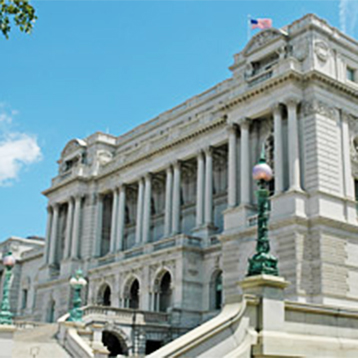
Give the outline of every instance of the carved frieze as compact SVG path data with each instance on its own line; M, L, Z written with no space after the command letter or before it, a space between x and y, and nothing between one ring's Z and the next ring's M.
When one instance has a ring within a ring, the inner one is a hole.
M318 100L313 100L311 101L303 101L301 107L301 115L302 117L306 117L312 115L317 114L333 119L337 119L337 110L336 108L329 105L328 104Z

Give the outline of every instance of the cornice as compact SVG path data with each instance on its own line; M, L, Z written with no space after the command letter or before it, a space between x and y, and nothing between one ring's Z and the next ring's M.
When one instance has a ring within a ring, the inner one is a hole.
M227 120L226 116L221 116L213 121L198 128L190 133L178 138L174 140L169 143L165 144L160 147L146 153L136 158L129 162L123 164L104 173L98 175L94 180L100 180L104 178L117 172L132 166L150 157L157 155L162 152L166 151L174 147L182 144L189 140L190 140L212 130L226 125Z

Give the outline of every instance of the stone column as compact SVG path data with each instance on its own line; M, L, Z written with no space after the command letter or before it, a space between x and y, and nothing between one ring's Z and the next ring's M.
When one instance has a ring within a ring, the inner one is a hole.
M57 238L59 210L59 204L55 204L53 210L53 217L51 230L50 251L49 264L52 265L56 263L56 254Z
M111 226L110 245L110 253L114 253L116 250L116 240L117 226L118 206L118 190L116 187L113 191L113 198L112 209Z
M47 215L46 234L46 244L44 258L44 262L46 265L49 261L49 256L51 244L51 228L53 217L53 210L51 206L48 206L47 209Z
M196 214L196 227L199 227L203 225L204 221L204 202L205 180L205 170L204 155L203 151L199 151L199 152L197 156L197 191Z
M213 223L213 151L212 147L208 147L205 151L205 224L210 225L214 224Z
M82 197L80 196L76 196L75 200L74 215L73 222L72 241L71 256L74 260L78 258L79 244L80 222L81 216L81 205Z
M145 190L144 199L143 220L143 242L145 243L150 241L151 234L150 230L151 224L151 199L152 191L151 174L147 173L145 177Z
M125 227L125 217L126 197L126 188L124 184L120 186L119 194L119 198L118 215L117 236L117 249L119 250L123 250L124 233Z
M101 194L97 194L96 216L96 224L94 241L93 250L93 255L94 257L98 257L100 255L100 251L102 232L103 210L103 197Z
M282 117L280 105L281 104L277 103L273 106L274 128L274 155L275 187L275 194L281 193L283 190L283 149L282 126Z
M181 206L180 193L181 172L180 163L178 160L174 165L174 173L173 194L173 202L172 223L172 233L177 235L180 231L180 210Z
M73 214L73 201L71 197L68 202L67 220L66 225L65 247L64 252L64 258L66 259L70 257L71 251L71 238L72 234Z
M299 149L298 134L297 111L297 105L298 103L296 99L290 99L286 102L288 113L288 123L289 153L289 170L290 186L290 190L301 190L300 179L300 166Z
M240 123L241 137L241 171L241 191L240 195L241 199L241 205L246 205L250 203L250 183L251 179L250 172L250 166L249 143L249 127L250 123L247 119L243 119Z
M167 168L166 173L166 182L165 213L165 221L164 236L167 237L171 234L171 230L172 206L173 183L173 177L172 168L171 166Z
M143 209L144 189L144 183L142 177L139 181L138 186L138 195L137 208L136 229L136 245L140 244L142 240L142 229Z
M237 189L237 133L237 129L236 125L232 124L228 127L228 137L229 135L228 142L228 207L235 207L237 204L237 196L238 198Z

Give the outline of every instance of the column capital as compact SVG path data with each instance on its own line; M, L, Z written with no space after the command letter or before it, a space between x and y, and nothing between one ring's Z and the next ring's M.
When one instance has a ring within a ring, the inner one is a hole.
M281 103L279 102L274 103L271 107L271 109L274 115L277 114L281 114Z
M121 192L125 191L127 184L125 183L121 183L119 187L119 191Z
M172 166L170 163L170 165L166 167L166 172L167 174L172 172Z
M204 151L206 156L212 156L214 151L214 148L211 146L209 146L205 148Z
M58 211L60 206L60 203L57 202L52 205L54 211Z
M236 123L228 123L227 127L225 128L227 128L227 132L230 134L237 134L237 131L238 127Z
M148 172L144 175L144 179L147 181L152 179L153 175L153 173L149 172Z
M46 209L48 213L52 213L53 211L53 205L48 205L46 208Z
M239 118L238 123L240 127L240 129L249 129L249 128L251 121L249 118L245 117L244 117L240 119Z
M74 197L75 201L79 201L82 200L83 196L82 194L76 194Z
M177 160L172 163L173 168L175 168L180 169L181 165L181 161L179 160Z
M203 158L204 156L204 149L199 149L196 153L196 155L199 159L200 157Z
M300 101L300 99L296 97L289 97L285 99L284 102L285 103L287 107L291 107L295 106L296 107Z

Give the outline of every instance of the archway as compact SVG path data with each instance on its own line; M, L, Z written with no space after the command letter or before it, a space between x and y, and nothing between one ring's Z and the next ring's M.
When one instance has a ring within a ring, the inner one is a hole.
M169 272L166 272L163 276L160 283L159 310L161 312L167 312L167 310L171 305L172 297L171 280L171 276Z
M102 334L102 342L107 348L110 353L109 353L108 357L117 357L117 355L128 355L128 351L123 341L115 334L109 331L103 331Z
M132 284L130 288L129 297L129 308L138 309L139 307L139 283L137 279L135 279Z
M100 288L97 301L99 305L108 306L112 305L111 304L111 290L109 285L107 283Z

